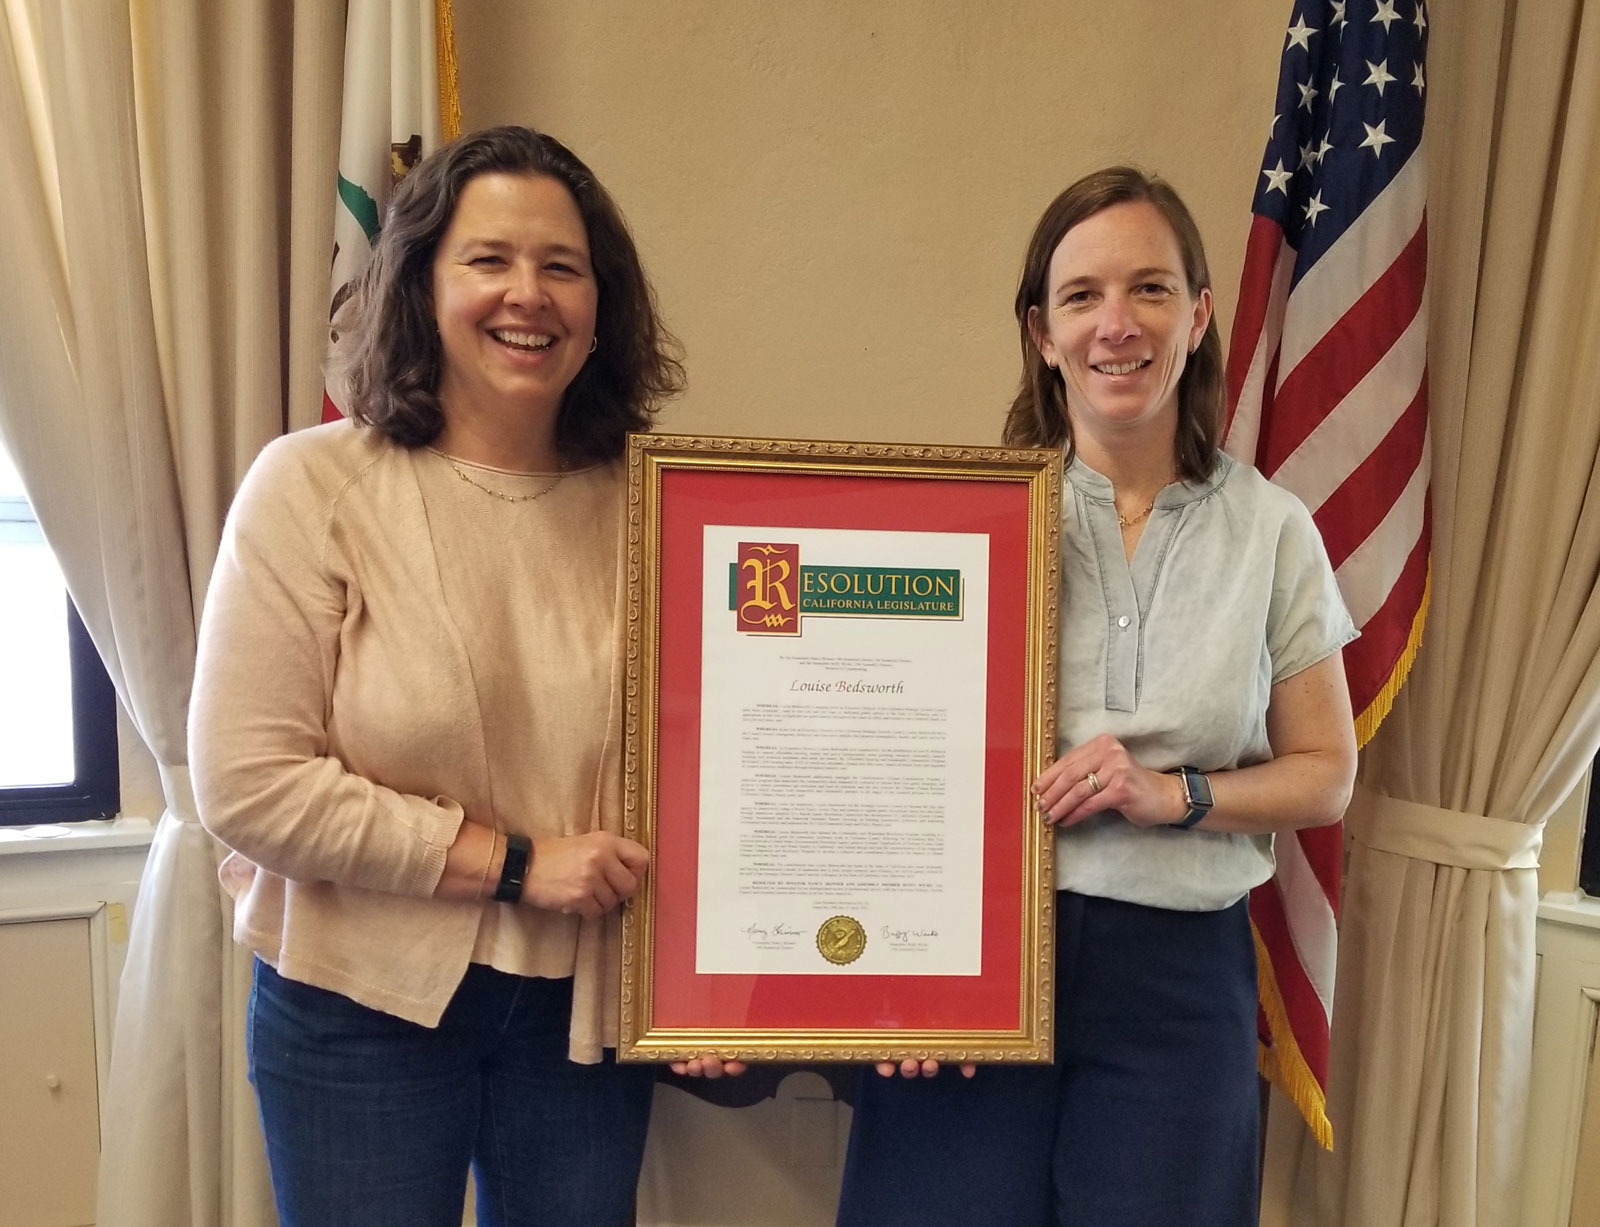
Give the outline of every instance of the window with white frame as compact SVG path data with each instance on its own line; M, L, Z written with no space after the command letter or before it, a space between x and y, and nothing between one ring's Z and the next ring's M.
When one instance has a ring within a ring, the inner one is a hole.
M119 807L115 696L106 672L70 599L58 564L40 529L15 467L0 445L0 824L55 822L112 816Z

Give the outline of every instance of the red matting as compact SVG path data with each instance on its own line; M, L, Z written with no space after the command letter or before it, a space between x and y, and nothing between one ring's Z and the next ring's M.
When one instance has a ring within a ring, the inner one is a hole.
M1021 1028L1023 845L1022 823L1033 819L1032 805L1019 794L1024 770L1029 497L1028 480L933 478L666 469L661 479L657 790L654 860L654 969L651 1028L715 1028L1005 1031ZM984 533L990 537L989 632L981 973L975 976L750 975L698 974L695 970L698 846L703 529L709 525Z

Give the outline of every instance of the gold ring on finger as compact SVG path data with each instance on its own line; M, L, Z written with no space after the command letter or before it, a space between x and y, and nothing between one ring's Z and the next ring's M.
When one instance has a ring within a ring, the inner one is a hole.
M1091 794L1097 794L1101 789L1101 785L1093 771L1089 771L1085 777L1091 789Z

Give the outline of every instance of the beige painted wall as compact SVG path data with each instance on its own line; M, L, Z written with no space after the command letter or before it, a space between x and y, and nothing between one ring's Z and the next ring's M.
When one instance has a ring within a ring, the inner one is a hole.
M693 432L992 443L1019 369L1010 306L1026 237L1049 199L1082 172L1125 159L1164 173L1189 200L1208 242L1224 328L1231 319L1250 201L1274 97L1277 54L1288 9L1284 0L957 3L953 0L583 0L455 0L464 126L527 122L565 139L611 189L632 223L667 316L687 347L690 392L663 417L665 428Z

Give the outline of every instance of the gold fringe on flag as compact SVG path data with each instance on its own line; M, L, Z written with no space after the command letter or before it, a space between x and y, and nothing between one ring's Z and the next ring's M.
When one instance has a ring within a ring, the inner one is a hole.
M435 0L437 67L440 113L440 128L443 141L448 142L459 136L461 131L461 114L459 92L459 75L454 33L452 0Z
M1414 663L1420 648L1431 597L1431 556L1426 574L1424 592L1413 620L1406 644L1389 676L1375 697L1364 710L1355 716L1355 729L1358 748L1365 747L1389 713Z
M1323 1089L1309 1067L1297 1043L1264 941L1252 922L1258 972L1258 994L1273 1044L1258 1044L1258 1071L1289 1097L1323 1149L1333 1150L1333 1127L1326 1114L1326 1103ZM1367 745L1391 710L1419 652L1431 598L1431 561L1430 557L1422 598L1413 619L1405 646L1380 691L1354 721L1358 748Z
M1273 1044L1258 1044L1258 1069L1261 1075L1288 1095L1321 1146L1330 1152L1333 1148L1333 1127L1327 1116L1324 1092L1308 1065L1295 1039L1264 941L1252 921L1252 931L1257 959L1259 996Z

